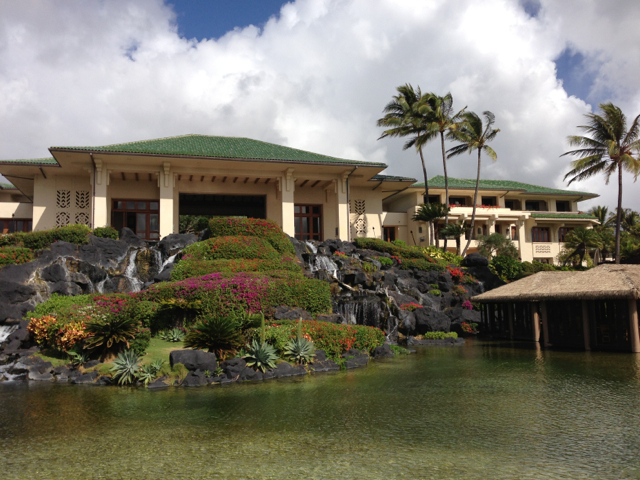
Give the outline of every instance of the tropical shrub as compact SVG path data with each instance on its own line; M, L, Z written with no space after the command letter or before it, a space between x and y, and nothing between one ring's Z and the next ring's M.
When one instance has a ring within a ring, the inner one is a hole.
M460 285L454 285L451 290L452 293L457 296L463 297L468 293L466 289Z
M271 315L277 306L284 305L303 308L314 315L331 312L331 299L329 283L318 280L305 278L291 272L274 272L268 275L257 273L248 273L228 274L216 273L197 278L192 278L172 283L157 284L142 292L136 293L136 298L158 302L183 300L193 302L200 302L198 310L204 314L226 316L234 312L248 311L250 313L262 312L266 315Z
M205 216L187 215L179 215L179 234L198 234L202 231L208 228L210 218Z
M441 296L442 293L441 290L437 289L433 289L428 292L428 293L435 296Z
M464 278L465 275L461 268L455 268L447 267L447 271L448 271L451 277L454 282L461 282Z
M262 273L268 273L276 271L290 271L296 273L302 273L301 267L290 258L286 257L276 260L242 259L205 260L195 259L182 260L176 264L172 271L171 276L171 281L178 281L194 277L198 277L213 273L261 272Z
M152 327L159 313L160 305L151 301L143 300L131 304L126 314L127 314L139 321L141 325L148 328Z
M362 268L363 272L371 274L376 272L377 271L377 267L372 263L368 262L363 262L362 264Z
M414 311L419 308L423 308L423 306L422 305L411 302L412 303L407 303L400 305L400 309L403 310L410 311Z
M138 332L139 323L134 319L130 317L122 315L106 315L101 318L96 318L86 324L86 332L91 335L85 342L85 348L89 350L99 351L101 358L105 359L110 357L121 350L126 345L127 349L131 349L130 342L134 340Z
M195 243L187 247L183 252L183 259L216 260L245 259L278 260L281 256L266 239L253 236L227 236L225 237L216 237L200 242Z
M460 266L463 259L463 257L452 252L446 252L439 248L435 246L427 246L425 247L421 247L422 252L428 257L439 260L443 260L448 263L453 265Z
M53 293L46 302L36 305L34 311L28 312L25 317L30 318L46 315L56 315L60 316L70 310L76 310L81 307L89 305L93 301L94 295L62 296L56 293Z
M119 238L119 232L114 228L110 226L106 226L104 227L99 227L94 229L92 233L94 236L102 238L108 238L116 240L120 239Z
M261 238L269 242L275 250L281 254L290 256L291 257L295 256L295 251L291 242L287 236L277 224L270 220L243 218L233 218L229 217L225 218L218 217L212 218L209 222L209 228L212 237L239 236L253 236Z
M264 372L268 369L272 369L276 367L275 362L279 358L274 347L265 342L261 342L254 338L249 347L247 353L241 358L245 359L247 366L254 367L254 369Z
M492 271L504 281L512 280L518 278L524 271L522 263L515 258L508 256L501 255L492 258L490 263Z
M380 239L372 238L356 238L352 241L359 249L366 249L388 253L392 255L398 256L404 259L410 258L421 259L425 259L426 257L424 253L420 249L412 247L402 246L390 242L386 242Z
M114 380L117 380L118 384L122 385L131 384L136 381L138 372L140 368L139 359L138 355L132 350L126 350L119 353L113 362L113 366L111 370Z
M163 340L176 343L184 341L186 334L186 330L179 328L172 328L174 329L167 330L160 333L159 337Z
M490 259L493 256L509 256L517 259L519 255L518 251L512 241L503 235L497 232L487 236L478 236L478 253Z
M315 347L312 341L305 337L302 332L302 322L301 319L297 322L297 329L295 338L291 339L285 346L284 351L284 355L298 364L306 364L312 362L315 355Z
M0 246L19 246L33 250L39 250L49 248L51 244L57 241L63 241L79 245L88 244L90 231L89 227L82 225L72 225L70 226L56 228L49 230L26 232L17 232L0 236Z
M80 321L67 323L60 322L57 317L50 315L42 315L44 316L33 318L28 324L27 329L37 344L44 348L53 348L60 351L70 351L75 345L80 343L90 335L86 330L86 326L84 322Z
M0 267L5 265L14 264L22 264L30 262L33 260L33 255L31 250L26 248L18 247L5 246L0 248Z
M405 242L401 240L394 240L390 243L394 243L393 244L401 247L405 247L407 246L406 242Z
M217 358L224 360L235 355L239 348L244 345L244 336L242 330L242 322L237 315L229 315L225 316L215 315L211 315L203 318L195 324L185 337L184 342L185 348L200 349L206 349L211 352L215 353Z
M382 266L392 266L394 262L393 261L391 258L380 256L381 257L376 257L377 261L379 261L380 262Z
M151 338L151 331L149 328L139 327L137 331L134 338L130 342L130 349L134 351L137 355L141 356L145 354L150 344Z
M478 324L476 323L470 323L464 322L460 325L463 332L474 334L472 333L477 333L479 331L477 330Z
M159 358L150 364L141 366L136 374L137 379L147 385L156 379L163 367L164 361Z
M443 332L440 331L436 332L427 332L421 335L414 337L419 340L440 340L448 338L458 338L458 334L455 332Z

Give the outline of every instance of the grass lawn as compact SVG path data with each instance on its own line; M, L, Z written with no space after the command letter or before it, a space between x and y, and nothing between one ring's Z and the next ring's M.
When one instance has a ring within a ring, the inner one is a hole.
M150 364L157 359L163 360L169 363L169 356L171 351L184 349L182 342L170 342L162 340L158 338L152 338L146 353L142 358L141 363L142 365Z

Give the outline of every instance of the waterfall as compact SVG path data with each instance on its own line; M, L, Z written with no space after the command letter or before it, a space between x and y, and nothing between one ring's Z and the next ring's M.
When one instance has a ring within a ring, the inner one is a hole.
M0 344L4 343L11 334L14 331L19 327L16 325L0 325Z
M140 291L143 284L137 276L137 270L136 266L135 261L138 251L136 249L130 253L128 263L124 275L129 281L131 288L131 292L135 292Z
M171 256L161 264L160 271L161 273L165 268L165 267L173 263L174 263L175 259L178 254L177 253Z
M317 247L314 245L309 241L304 241L305 245L309 248L314 255L317 254Z
M103 280L102 280L95 285L95 288L98 293L104 293L104 285L108 278L108 276Z
M335 262L328 257L324 255L320 255L315 257L315 270L324 270L331 275L336 276L338 269L338 267Z

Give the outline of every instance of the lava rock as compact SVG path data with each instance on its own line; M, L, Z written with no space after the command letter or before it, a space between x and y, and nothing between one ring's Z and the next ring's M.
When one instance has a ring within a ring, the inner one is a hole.
M283 363L278 364L276 368L276 369L273 370L275 377L278 378L286 377L294 375L294 371L293 366L286 362L281 362Z
M373 355L372 353L373 358L388 357L393 357L394 355L393 351L391 350L389 345L388 344L384 344L384 345L376 347L373 351Z
M153 390L167 388L170 386L163 381L167 378L165 377L161 377L148 385L147 388Z
M44 362L44 361L35 364L29 367L29 371L32 372L36 372L40 374L44 374L51 373L53 369L52 363L50 362Z
M386 271L384 274L384 278L383 282L385 287L393 287L395 284L398 278L396 274L390 271Z
M322 314L317 316L316 317L316 321L328 322L331 323L340 324L344 324L345 322L344 318L342 315L338 314Z
M303 309L298 307L278 306L275 311L274 316L275 320L297 320L301 318L304 320L314 320L310 313Z
M324 361L327 359L325 350L320 349L318 350L316 350L315 353L314 362L318 361L319 362Z
M154 277L154 282L157 283L163 282L172 280L171 279L171 274L175 266L175 263L170 263L172 264L167 265L159 274Z
M497 288L501 286L505 285L505 283L487 267L468 267L466 272L474 277L483 284L483 289L486 291Z
M353 348L348 351L342 354L341 357L346 359L345 364L345 368L349 369L361 367L367 365L369 360L369 356L365 353Z
M30 366L25 364L21 362L15 362L9 372L10 374L14 375L18 375L25 374L29 373L29 368Z
M206 378L203 371L198 370L196 371L190 371L182 382L181 385L184 387L201 386L207 384Z
M322 361L314 361L312 368L313 371L318 373L323 372L336 371L340 370L339 365L332 361L327 359Z
M100 364L101 362L98 360L92 360L83 364L83 368L85 369L89 369L94 367Z
M262 380L263 378L262 372L255 370L250 367L245 367L240 374L238 380L243 381Z
M45 372L47 373L41 373L34 369L35 370L30 370L27 376L28 381L29 380L36 381L51 381L55 378L54 377L51 373Z
M131 247L146 247L146 242L135 234L130 228L124 227L119 234L119 240L124 243Z
M111 377L105 376L99 376L95 382L96 385L105 386L111 385L113 381Z
M416 329L416 317L414 313L410 311L404 310L398 310L398 322L399 320L398 329L399 331L406 335L412 334ZM422 309L418 309L415 311L424 310Z
M241 358L233 358L235 359L228 360L224 362L220 365L223 370L228 378L237 380L240 375L246 366L246 361Z
M217 368L217 360L214 352L205 352L201 350L175 350L170 353L170 364L172 368L176 364L180 363L184 365L187 370L192 371L200 370L214 372Z
M416 321L415 331L419 334L421 334L432 331L450 332L451 320L445 313L435 310L423 308L422 309L418 309L414 312Z
M461 264L464 267L486 267L490 264L487 258L477 253L468 254L462 261Z
M94 371L94 372L83 374L77 377L72 379L71 382L73 384L91 384L97 379L99 375L98 372Z
M171 234L166 236L159 242L158 246L165 259L173 255L179 251L196 242L200 241L196 235L192 234Z

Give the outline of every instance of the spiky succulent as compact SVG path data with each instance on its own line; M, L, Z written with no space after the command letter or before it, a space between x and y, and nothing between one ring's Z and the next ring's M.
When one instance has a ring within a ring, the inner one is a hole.
M276 368L275 361L279 358L274 348L266 342L261 342L256 339L254 339L248 349L248 351L244 358L248 366L252 366L257 370L264 372L268 369Z
M185 332L178 328L174 328L166 331L162 334L161 338L166 341L173 342L182 342L185 337Z
M306 364L312 362L315 355L315 344L303 337L298 337L290 340L286 345L284 351L285 356L299 364Z
M120 352L114 361L111 370L113 373L113 378L121 385L130 384L135 382L137 378L138 372L140 369L139 360L140 360L136 353L132 350L125 350L127 351Z

